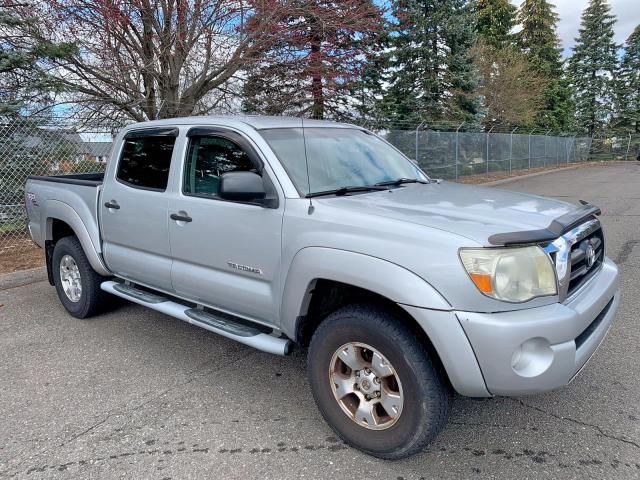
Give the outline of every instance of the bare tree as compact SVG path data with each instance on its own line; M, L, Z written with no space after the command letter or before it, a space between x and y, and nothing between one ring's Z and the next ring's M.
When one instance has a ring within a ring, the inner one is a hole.
M41 20L38 25L24 24L24 34L42 41L72 45L69 53L62 58L52 58L49 62L50 71L71 96L73 103L86 105L93 115L101 117L125 117L136 121L208 113L218 108L229 99L225 95L233 85L233 77L239 70L255 60L274 43L276 33L272 28L273 18L280 18L287 3L274 0L44 0L27 3L14 3L14 8L26 17L35 11Z
M542 105L542 93L546 85L545 80L535 73L527 59L518 51L512 47L494 48L481 42L473 49L474 61L476 67L482 78L479 93L484 97L484 106L487 111L484 121L486 125L517 126L532 125Z

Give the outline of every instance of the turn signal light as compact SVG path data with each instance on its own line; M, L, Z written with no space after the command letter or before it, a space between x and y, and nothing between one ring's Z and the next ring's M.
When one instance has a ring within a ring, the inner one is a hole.
M470 276L472 280L476 286L482 293L489 294L492 292L492 287L491 276L483 274L471 273Z

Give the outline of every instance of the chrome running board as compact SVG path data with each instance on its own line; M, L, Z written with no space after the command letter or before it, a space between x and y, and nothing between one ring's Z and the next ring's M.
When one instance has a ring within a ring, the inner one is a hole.
M101 289L112 294L189 323L265 352L280 355L288 355L291 351L294 344L291 340L274 336L242 323L235 323L231 315L221 313L217 314L178 303L168 299L160 294L156 294L139 289L134 286L112 281L106 281L101 284Z

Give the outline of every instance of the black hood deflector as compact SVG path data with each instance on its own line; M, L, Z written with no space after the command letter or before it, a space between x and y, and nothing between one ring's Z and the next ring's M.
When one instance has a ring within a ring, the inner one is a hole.
M491 245L503 246L549 242L554 240L563 234L592 217L602 214L600 208L581 200L582 206L553 220L547 228L543 229L525 231L501 233L489 236L488 240Z

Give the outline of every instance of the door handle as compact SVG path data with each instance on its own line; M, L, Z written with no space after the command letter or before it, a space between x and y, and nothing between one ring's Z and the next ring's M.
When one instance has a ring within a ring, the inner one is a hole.
M104 205L104 206L109 209L120 209L120 207L118 203L114 200L103 203L105 204Z
M174 213L173 212L170 216L171 219L177 221L187 222L191 222L192 220L192 218L190 216L186 215L182 215Z

